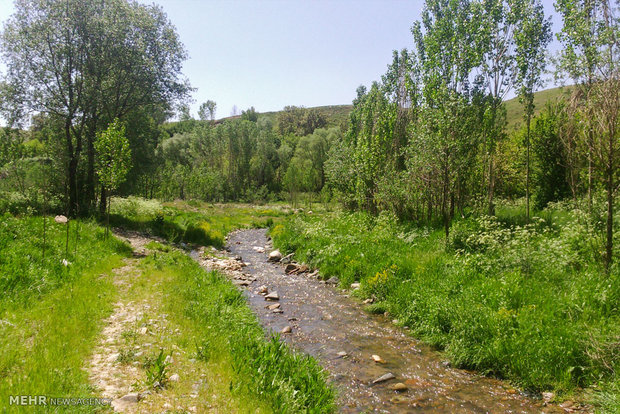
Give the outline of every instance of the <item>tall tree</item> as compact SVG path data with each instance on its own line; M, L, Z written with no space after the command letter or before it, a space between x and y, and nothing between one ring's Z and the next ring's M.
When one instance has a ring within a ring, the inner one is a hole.
M125 128L117 118L109 125L107 129L98 134L98 138L95 142L95 149L97 156L97 173L105 192L109 192L114 191L125 180L131 165L131 152L129 146L129 142L125 134ZM108 202L107 217L107 222L106 235L109 230L109 204Z
M215 119L216 107L216 102L211 100L207 100L207 101L201 104L198 111L198 115L200 120L205 121L209 120L213 121Z
M94 172L94 142L98 131L116 118L123 119L130 111L150 106L169 108L174 101L185 97L189 90L187 83L180 78L181 65L186 56L175 30L160 7L143 5L125 0L52 0L48 1L28 0L16 0L15 11L2 32L0 45L7 68L5 79L10 100L17 103L12 109L11 118L39 111L63 122L63 144L66 160L68 210L72 215L77 212L79 203L90 205L94 198L95 177ZM86 176L82 175L78 165L86 148Z
M569 76L577 86L579 96L587 102L594 84L597 65L600 58L598 31L596 17L600 16L602 6L605 1L597 0L556 0L555 7L563 19L562 30L556 34L563 46L559 61L558 71ZM594 120L591 114L583 120L586 124L585 132L586 137L588 164L588 210L592 211L593 186L593 160Z
M421 23L414 24L412 31L421 67L422 93L426 112L422 125L424 132L417 134L420 139L420 146L426 148L427 153L437 166L440 206L446 238L448 238L450 225L454 214L455 204L476 152L476 128L470 122L469 101L473 91L470 77L473 69L480 65L477 24L471 1L439 0L428 0L423 11Z
M482 137L483 153L486 162L483 178L486 182L487 192L487 210L489 215L493 215L495 211L494 204L494 197L496 181L496 154L497 146L506 136L505 128L506 120L504 105L504 99L512 89L514 81L514 28L521 23L513 13L513 2L505 0L483 0L478 5L476 14L482 26L481 36L479 36L477 45L482 55L481 74L488 90L489 99L482 101L484 110L482 119L483 123Z
M514 0L513 4L515 19L521 23L516 26L514 35L516 47L517 74L516 79L520 100L524 107L524 116L526 123L526 213L528 220L530 216L530 153L531 145L530 141L531 121L534 111L534 93L543 83L542 75L546 66L546 48L551 39L551 23L550 18L545 18L544 9L540 0Z

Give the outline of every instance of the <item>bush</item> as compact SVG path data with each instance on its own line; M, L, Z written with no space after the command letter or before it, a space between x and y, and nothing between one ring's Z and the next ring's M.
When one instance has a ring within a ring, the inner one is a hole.
M271 230L274 243L283 253L296 251L296 259L319 269L324 277L339 276L343 286L355 280L361 280L363 297L374 297L378 302L370 307L370 311L389 312L422 339L444 350L456 365L508 378L525 388L539 391L549 389L568 391L598 383L608 383L620 367L620 355L610 351L610 344L616 344L620 327L620 274L617 266L607 277L591 248L596 230L586 225L580 213L552 204L543 218L533 217L529 224L524 224L512 207L501 206L501 211L509 211L509 216L468 218L455 221L447 251L442 231L413 227L385 214L375 218L360 213L348 214L340 213L318 216L296 215Z

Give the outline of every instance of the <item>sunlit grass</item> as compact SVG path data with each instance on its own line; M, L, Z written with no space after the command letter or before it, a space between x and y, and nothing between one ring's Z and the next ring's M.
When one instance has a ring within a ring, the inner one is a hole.
M88 375L83 369L85 361L93 350L104 319L111 311L116 292L109 278L102 276L121 264L121 260L130 250L115 239L103 240L103 229L89 222L80 222L79 247L75 249L75 240L71 239L67 267L60 262L65 258L66 226L48 221L46 255L42 258L42 217L14 218L5 215L0 221L0 276L4 289L0 305L0 407L8 408L10 395L45 395L51 397L94 397L94 391L89 384ZM10 412L33 412L33 407L13 407ZM93 411L87 408L74 407L72 411ZM76 222L72 222L70 230L76 228Z
M298 215L273 228L271 234L283 254L295 251L297 259L319 268L323 277L339 276L343 288L356 281L361 282L361 288L356 294L363 298L373 298L375 302L368 310L376 312L389 312L400 324L408 326L415 335L440 349L458 366L509 379L521 387L536 391L555 390L565 396L595 384L609 384L613 375L620 367L617 344L620 333L620 278L617 271L607 277L591 246L590 229L568 211L551 211L541 214L528 225L516 207L498 209L501 218L466 218L454 223L448 247L441 229L420 228L398 221L385 213L376 218L360 213L348 214ZM611 397L608 392L603 394L608 401Z
M277 340L265 341L263 331L239 290L223 276L215 272L207 272L184 254L151 244L160 251L149 257L143 263L145 286L154 286L149 289L162 290L166 312L171 323L180 328L171 345L176 345L200 364L208 375L212 396L211 404L227 409L231 412L330 412L334 410L334 390L326 383L326 375L315 361L309 357L298 355ZM181 366L176 368L183 373L186 369Z

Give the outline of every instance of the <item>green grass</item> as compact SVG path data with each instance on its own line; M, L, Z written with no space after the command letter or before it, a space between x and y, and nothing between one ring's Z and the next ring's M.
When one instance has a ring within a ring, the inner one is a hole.
M562 95L567 96L571 93L571 86L567 86L565 87L560 87L552 88L537 92L534 95L534 100L535 110L534 115L537 115L544 107L547 101L553 101L559 99ZM517 97L505 102L506 106L506 113L507 127L508 131L513 131L518 130L523 123L523 113L524 115L523 105L519 102L519 98Z
M240 291L222 275L208 272L180 251L153 241L147 246L157 252L144 259L134 259L140 270L131 275L131 289L118 289L112 282L111 273L130 252L128 246L114 238L104 239L104 229L93 222L79 221L80 237L77 243L75 237L76 221L71 221L68 265L64 266L66 225L48 222L48 239L45 260L41 256L42 217L17 218L6 215L0 217L0 280L4 293L0 301L0 408L8 409L9 396L29 394L53 397L95 397L98 392L91 385L85 368L98 340L104 319L108 316L117 300L149 304L150 318L168 314L168 329L139 336L135 330L123 331L117 364L128 364L144 359L144 375L141 383L158 382L164 387L149 398L151 408L162 408L167 400L191 393L193 384L205 373L209 387L193 403L206 410L216 407L223 412L333 412L335 408L335 392L327 382L327 375L313 359L295 352L277 339L265 340L264 333ZM239 206L227 210L220 206L211 210L210 220L220 219L219 227L223 231L271 218L271 211ZM144 340L156 341L166 355L172 352L175 361L170 367L154 354L138 358L132 346ZM15 412L47 412L43 407L10 407ZM171 385L167 380L173 369L181 375L181 381ZM93 412L93 407L77 407L67 409L77 412ZM177 214L205 214L190 211L193 207L183 204L189 210ZM149 203L141 203L140 208L146 211ZM149 207L160 208L156 202Z
M275 245L285 254L296 250L296 258L320 269L323 277L339 276L343 288L355 281L362 281L359 296L375 298L369 311L388 312L402 324L410 327L414 335L443 350L456 366L475 369L487 374L509 379L519 386L536 391L555 390L566 397L584 387L596 386L604 390L612 390L613 376L620 368L617 346L620 335L620 279L617 266L611 276L605 275L591 247L592 236L581 220L566 211L548 211L552 223L537 217L531 225L520 225L521 219L515 215L495 219L485 218L463 220L454 224L448 250L441 230L418 228L398 222L387 214L374 218L361 213L349 214L301 215L289 218L284 224L275 226L271 232ZM606 401L614 401L609 392L601 392Z
M53 219L48 218L48 237L45 261L41 256L42 238L42 217L16 218L6 215L0 218L0 283L3 293L0 301L0 407L7 408L10 395L24 394L45 395L52 397L92 397L93 393L88 380L88 374L83 370L85 362L93 349L104 318L111 312L115 289L111 282L100 274L111 272L129 252L128 247L115 239L104 240L104 230L91 222L79 222L80 240L76 250L74 231L78 222L70 222L69 266L64 266L66 225L53 223ZM23 412L34 412L33 407L23 407ZM10 411L21 412L16 406ZM80 407L74 407L74 411L80 411Z
M127 198L114 198L112 202L110 222L112 226L149 233L163 238L174 243L183 242L209 246L222 247L225 243L225 236L231 231L239 228L268 227L286 214L281 206L258 206L227 204L212 204L196 201L178 201L162 204L155 200L146 200L135 197Z
M263 331L240 291L223 276L215 272L207 272L187 256L162 246L155 255L150 255L143 263L146 273L165 275L168 282L163 284L171 319L182 325L185 338L180 345L193 349L197 359L208 365L212 378L217 378L221 388L223 384L233 396L249 407L264 405L270 412L302 412L325 413L334 411L335 392L327 383L327 376L320 366L310 357L297 354L276 338L265 341Z

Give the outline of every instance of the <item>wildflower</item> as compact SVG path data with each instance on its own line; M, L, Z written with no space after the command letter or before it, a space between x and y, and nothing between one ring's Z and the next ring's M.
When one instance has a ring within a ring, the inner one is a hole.
M66 267L70 265L72 263L66 260L67 259L62 259L61 263Z
M68 222L68 220L66 216L62 215L56 215L54 219L56 223L60 223L64 224Z

